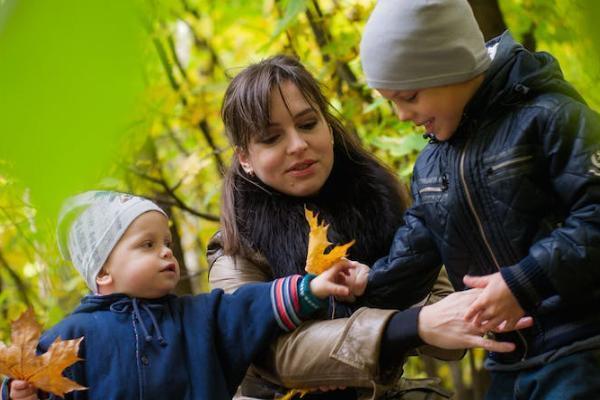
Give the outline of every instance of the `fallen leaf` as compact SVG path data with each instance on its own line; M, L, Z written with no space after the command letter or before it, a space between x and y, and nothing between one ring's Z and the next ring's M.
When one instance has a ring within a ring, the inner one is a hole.
M78 356L79 345L83 338L68 340L62 340L57 337L46 353L39 356L35 353L41 332L41 327L35 320L33 310L29 309L11 324L11 346L7 346L0 342L0 374L5 375L13 379L26 381L40 390L62 397L68 392L88 389L61 375L62 371L67 367L80 360Z
M305 216L309 224L310 228L308 248L307 259L305 268L307 272L318 275L332 266L342 258L346 256L348 248L352 246L355 242L354 240L343 245L335 246L325 255L325 250L333 244L327 240L327 232L329 225L325 225L324 222L320 224L316 214L305 208Z
M295 397L293 396L299 395L300 398L303 398L306 394L310 392L310 390L298 389L292 389L289 391L283 396L277 399L278 400L291 400Z

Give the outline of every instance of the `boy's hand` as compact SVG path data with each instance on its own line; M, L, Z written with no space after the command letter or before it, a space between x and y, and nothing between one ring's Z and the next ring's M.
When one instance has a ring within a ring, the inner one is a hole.
M484 289L479 296L468 309L464 317L466 321L471 321L477 326L484 330L505 331L509 331L514 329L517 323L525 314L525 313L510 290L499 272L493 274L479 277L467 276L463 277L463 281L468 287Z
M343 258L340 262L347 263L351 268L348 270L347 283L351 293L347 296L336 296L336 300L349 303L356 301L356 297L362 296L367 286L370 269L367 265L354 261Z
M10 391L9 395L11 400L38 400L36 388L27 382L20 380L12 380L10 383Z
M368 275L368 271L364 272L364 268L369 269L365 265L345 259L342 259L331 267L314 278L310 283L310 288L313 294L317 297L323 299L331 296L335 296L339 298L352 298L356 294L362 294L365 289Z
M471 289L466 291L452 293L438 302L423 307L420 312L418 320L418 333L422 340L428 344L449 349L474 348L480 347L492 352L509 352L515 349L514 343L506 342L500 342L484 337L485 329L480 328L464 319L464 310L481 296L483 289ZM531 317L526 317L519 320L516 329L521 329L531 326L533 322Z

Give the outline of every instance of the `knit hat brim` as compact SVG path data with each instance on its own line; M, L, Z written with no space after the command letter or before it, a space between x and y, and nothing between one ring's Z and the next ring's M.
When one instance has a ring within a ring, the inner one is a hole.
M136 218L148 211L157 211L166 216L165 212L153 202L144 198L128 194L105 191L89 191L68 199L61 210L57 230L59 248L64 258L70 260L85 280L87 285L93 292L97 292L96 278L102 267L115 246L128 228Z
M484 72L491 65L491 60L486 49L484 39L469 5L466 0L379 0L376 5L365 27L362 38L360 51L361 61L367 83L371 88L395 90L412 90L452 84L467 81Z

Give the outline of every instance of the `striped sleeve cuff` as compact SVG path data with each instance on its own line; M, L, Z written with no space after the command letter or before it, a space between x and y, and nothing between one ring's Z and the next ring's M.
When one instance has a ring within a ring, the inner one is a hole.
M5 378L2 380L1 387L1 399L4 400L10 400L9 391L9 387L11 379L9 378Z
M272 283L270 292L272 305L275 318L278 324L284 331L288 332L294 330L302 321L300 317L300 303L298 293L298 289L301 279L301 275L293 275L288 277L277 279Z
M542 267L537 262L533 257L527 256L517 264L508 267L504 267L500 269L501 274L507 285L521 306L526 311L531 312L535 310L541 301L555 293L556 291Z

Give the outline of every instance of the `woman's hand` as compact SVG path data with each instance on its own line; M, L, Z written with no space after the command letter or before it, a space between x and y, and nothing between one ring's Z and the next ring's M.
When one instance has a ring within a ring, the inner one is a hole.
M481 295L483 289L471 289L465 291L453 293L436 303L423 307L419 315L418 330L420 338L428 344L447 349L475 348L480 347L492 352L509 352L515 350L515 344L507 342L499 342L483 337L486 331L473 323L466 321L464 317L471 304ZM532 317L523 317L515 324L514 329L521 329L531 326L533 322Z
M37 392L35 387L25 381L19 380L12 380L10 383L10 391L9 395L11 400L38 400Z

